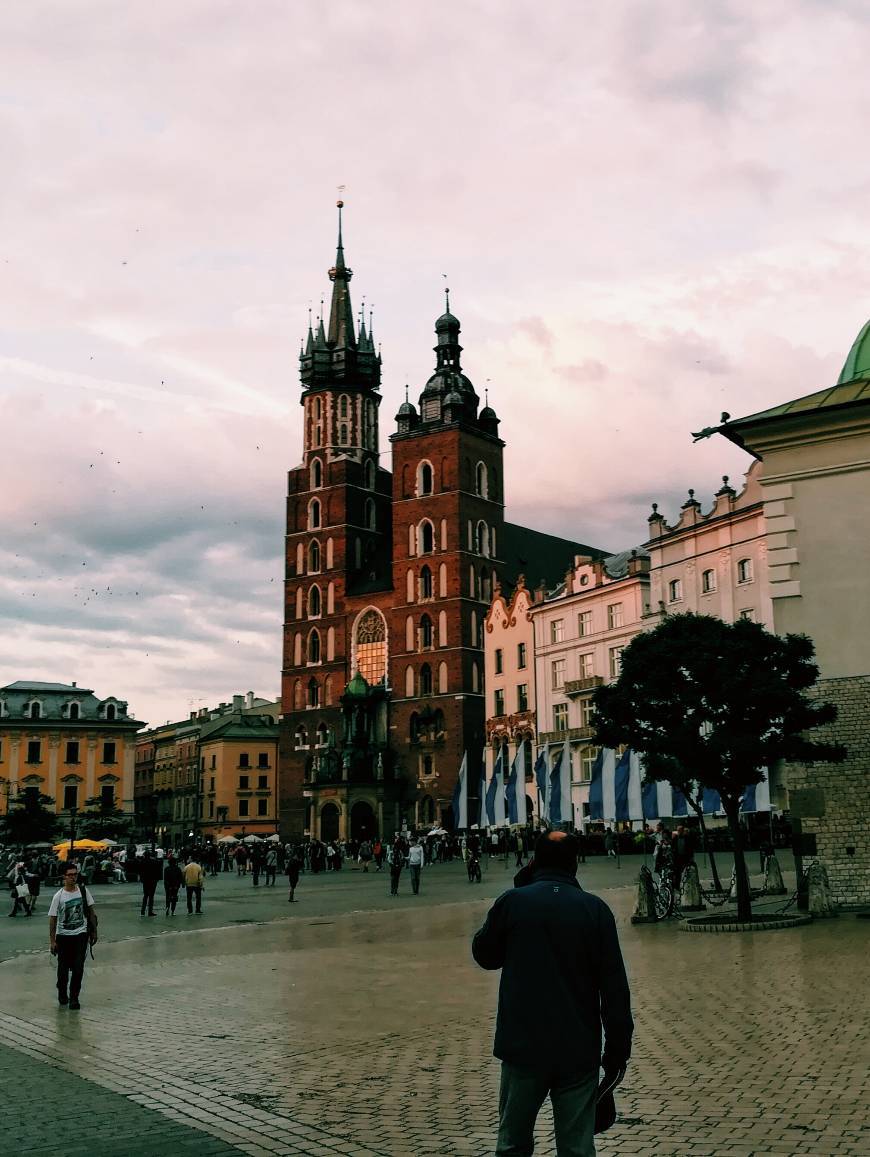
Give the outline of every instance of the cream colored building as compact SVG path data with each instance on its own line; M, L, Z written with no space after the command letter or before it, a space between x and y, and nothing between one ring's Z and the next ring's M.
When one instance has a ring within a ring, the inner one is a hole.
M855 340L837 384L807 396L720 426L717 431L760 460L760 480L766 532L765 578L772 607L772 627L778 633L805 633L813 639L821 675L818 694L838 706L838 719L825 735L845 744L849 755L843 764L786 767L784 804L806 833L828 870L835 895L841 902L854 905L870 903L870 604L870 537L867 520L870 509L870 322Z
M619 676L621 651L644 626L649 610L649 559L643 551L633 550L595 561L578 555L562 586L530 609L534 641L538 744L548 749L550 761L567 739L571 761L571 789L574 825L580 827L588 813L588 789L598 748L592 743L592 697L597 686Z

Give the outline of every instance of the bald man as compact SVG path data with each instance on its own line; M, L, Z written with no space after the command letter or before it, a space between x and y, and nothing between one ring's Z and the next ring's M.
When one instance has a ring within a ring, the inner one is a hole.
M531 1157L534 1150L534 1124L545 1097L551 1096L558 1157L594 1157L595 1106L601 1065L611 1089L621 1078L630 1055L633 1027L628 984L612 912L602 900L583 891L576 879L578 847L575 837L563 832L551 832L538 838L531 870L524 869L522 885L498 897L472 944L473 957L482 968L501 971L494 1055L502 1061L496 1157Z

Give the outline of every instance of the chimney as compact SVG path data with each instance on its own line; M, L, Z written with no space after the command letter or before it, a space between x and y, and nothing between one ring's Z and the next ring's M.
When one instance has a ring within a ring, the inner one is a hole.
M248 691L246 697L246 704L247 708L253 708L254 704L254 691Z
M241 711L245 704L245 697L241 694L234 694L232 702L234 712Z
M72 682L72 686L73 688L77 687L77 683L74 679Z

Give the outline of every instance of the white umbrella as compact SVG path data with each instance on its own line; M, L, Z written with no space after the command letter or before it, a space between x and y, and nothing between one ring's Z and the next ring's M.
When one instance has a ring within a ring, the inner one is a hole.
M262 837L253 834L246 836L242 842L250 844L256 842L263 842L261 838Z
M235 844L239 842L237 838L231 835L227 835L219 838L216 842L219 844Z
M267 837L264 842L281 842L281 838L278 833L274 833Z

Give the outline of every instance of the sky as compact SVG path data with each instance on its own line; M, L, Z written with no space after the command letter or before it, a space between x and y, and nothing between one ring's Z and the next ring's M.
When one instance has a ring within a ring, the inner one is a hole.
M416 398L433 367L434 324L447 282L462 329L464 370L501 417L508 519L615 551L643 543L651 501L673 522L690 486L707 510L724 473L739 483L750 459L718 436L693 445L691 432L831 385L870 311L870 157L864 143L870 114L870 10L859 0L588 2L584 0L442 0L437 4L236 0L30 0L0 12L0 686L21 678L70 681L128 700L135 716L154 725L251 689L267 698L279 693L285 473L302 459L297 355L309 312L329 290L339 194L346 200L344 237L355 308L371 306L383 356L382 457L406 383Z

